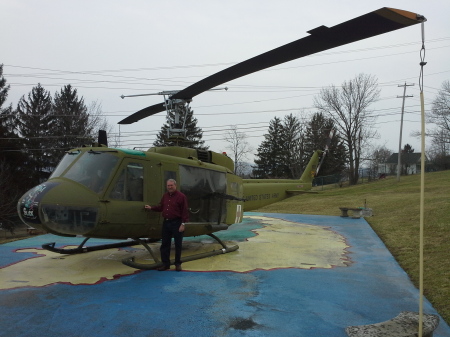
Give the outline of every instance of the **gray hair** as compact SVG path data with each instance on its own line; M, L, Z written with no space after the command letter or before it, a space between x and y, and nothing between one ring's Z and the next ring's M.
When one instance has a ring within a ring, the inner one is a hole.
M166 183L169 182L171 182L175 184L176 186L177 184L177 183L175 179L168 179Z

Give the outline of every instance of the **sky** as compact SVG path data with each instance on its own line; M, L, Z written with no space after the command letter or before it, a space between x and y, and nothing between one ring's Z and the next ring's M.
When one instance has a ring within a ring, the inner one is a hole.
M53 95L65 85L72 84L88 105L95 101L101 105L104 116L113 128L111 136L120 140L120 147L146 149L151 146L166 119L163 112L129 125L117 125L119 121L142 108L162 102L163 97L155 95L121 99L121 95L151 94L167 90L180 90L206 77L235 64L308 35L307 31L322 25L330 27L383 7L403 9L423 15L428 19L424 26L425 48L424 87L425 109L427 114L443 82L450 79L449 55L450 51L450 1L400 1L320 0L316 1L286 0L269 1L253 0L192 0L150 1L82 0L74 1L40 0L2 0L0 4L0 64L4 64L4 76L10 86L8 101L15 108L21 96L26 95L39 83ZM411 134L420 130L420 100L419 79L422 42L421 24L403 29L299 59L225 83L226 90L205 92L195 97L190 105L203 131L203 138L212 151L228 151L224 136L233 125L246 136L254 150L248 159L252 159L268 130L269 122L276 117L282 118L289 113L306 119L314 113L313 100L323 88L332 85L338 86L362 73L376 77L381 91L379 100L370 107L378 117L374 123L380 137L372 142L374 146L383 146L398 153L403 89L406 84L405 110L401 145L410 144L417 152L421 152L420 139Z

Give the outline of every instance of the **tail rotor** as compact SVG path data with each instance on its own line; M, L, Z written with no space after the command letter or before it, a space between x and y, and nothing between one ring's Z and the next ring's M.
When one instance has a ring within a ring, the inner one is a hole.
M334 129L331 129L328 137L326 145L324 150L320 161L315 172L315 176L317 176L322 165L327 154L328 154L331 141L334 135L335 131Z

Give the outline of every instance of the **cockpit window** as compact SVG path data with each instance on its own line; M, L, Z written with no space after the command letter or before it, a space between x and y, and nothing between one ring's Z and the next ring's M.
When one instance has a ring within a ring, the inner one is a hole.
M61 176L63 172L68 168L73 161L79 157L80 151L78 150L76 151L71 151L67 153L66 154L55 169L50 177L51 178L53 178Z
M110 153L102 152L89 151L83 153L79 159L74 164L63 176L64 177L75 181L89 188L99 194L103 189L119 159L118 157Z

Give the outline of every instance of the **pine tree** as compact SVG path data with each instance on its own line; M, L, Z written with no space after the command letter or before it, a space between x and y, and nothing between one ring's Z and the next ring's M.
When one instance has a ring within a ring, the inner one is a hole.
M27 174L24 174L24 169L26 169L23 164L25 157L21 151L21 141L16 132L14 119L12 105L3 107L7 99L10 86L6 84L6 80L3 76L3 65L0 63L0 220L4 225L13 224L11 221L16 215L16 205L18 198L31 186L27 180Z
M175 117L172 111L166 119L166 123L162 127L153 145L157 147L174 146L182 146L197 149L203 150L207 150L210 146L205 146L205 142L206 141L202 140L203 132L201 128L197 127L197 119L193 117L193 111L190 107L186 107L187 111L185 118L184 115L180 115L179 126L183 125L184 119L186 119L185 126L186 134L184 139L174 139L169 136L168 132L170 125L175 125Z
M411 165L410 158L411 158L410 154L414 153L415 150L414 150L410 144L405 144L404 147L401 152L401 161L402 163L401 167L402 171L402 175L408 175L409 168Z
M328 141L330 131L335 127L332 118L326 118L323 113L315 113L307 126L305 137L306 148L305 149L307 153L312 154L314 151L319 149L324 150ZM327 155L320 169L319 176L338 174L342 173L346 166L346 161L347 155L342 140L340 140L339 136L335 134L330 142Z
M20 137L24 139L24 150L27 154L25 166L31 170L30 176L36 185L48 178L53 168L51 162L51 153L50 151L51 141L49 140L52 135L51 127L54 122L54 117L51 112L52 108L52 101L50 93L43 88L39 83L28 95L27 99L23 95L18 103L16 111L17 124Z
M55 93L53 103L53 108L52 112L55 118L54 123L52 127L55 138L54 148L59 153L63 152L60 150L68 150L72 148L80 146L84 144L91 143L94 136L92 133L92 128L89 124L89 116L87 112L87 108L82 97L78 98L77 89L74 89L70 84L63 87L60 91Z
M8 92L10 88L10 86L8 85L6 85L6 80L3 75L3 64L0 64L0 112L3 113L7 111L8 109L11 110L12 110L11 104L9 107L5 108L2 107L4 103L5 103L8 96Z
M255 162L256 166L253 171L254 176L257 178L282 178L286 176L287 166L285 162L283 147L283 127L280 119L276 117L270 121L268 134L264 135L265 139L258 148L256 156Z
M16 130L16 123L13 112L12 105L5 107L3 106L7 99L10 86L6 84L6 80L3 76L3 66L1 63L0 68L0 158L9 165L15 167L21 164L23 155L20 151L21 149L21 141Z
M269 133L265 135L265 139L259 147L253 173L256 178L289 178L298 179L309 161L312 154L315 150L321 149L325 149L330 131L333 127L333 123L332 119L327 119L319 113L314 115L310 122L306 126L296 117L291 114L286 116L283 121L276 117L270 122ZM335 136L332 140L329 146L329 151L325 161L321 169L322 175L330 175L336 173L340 173L344 170L346 157L345 148L339 138Z
M6 84L6 80L3 76L3 64L0 64L0 151L2 151L2 158L5 158L6 154L5 151L9 150L12 143L10 138L14 137L18 137L15 133L14 121L12 113L12 107L11 103L8 107L3 107L7 99L10 86Z
M282 126L283 134L282 132L283 142L283 154L285 166L285 177L295 179L299 179L306 164L305 163L304 143L303 139L304 127L300 119L292 114L290 114L285 116Z

